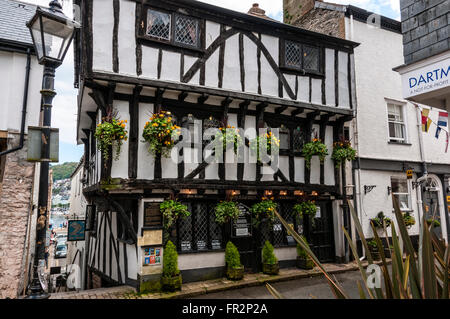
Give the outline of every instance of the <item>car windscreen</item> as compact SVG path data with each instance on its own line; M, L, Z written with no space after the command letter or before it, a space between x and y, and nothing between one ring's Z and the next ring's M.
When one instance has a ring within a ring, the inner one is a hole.
M58 251L62 251L66 250L66 246L59 246L55 249Z

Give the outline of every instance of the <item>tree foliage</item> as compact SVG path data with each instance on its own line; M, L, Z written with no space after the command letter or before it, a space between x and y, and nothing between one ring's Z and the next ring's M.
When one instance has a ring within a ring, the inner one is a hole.
M71 175L75 170L78 164L79 163L73 162L68 162L61 164L57 165L53 165L51 168L53 172L53 181L61 180L70 178Z

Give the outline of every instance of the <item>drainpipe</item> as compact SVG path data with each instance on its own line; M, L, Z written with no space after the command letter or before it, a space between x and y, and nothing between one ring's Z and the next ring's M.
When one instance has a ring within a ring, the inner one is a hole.
M0 152L0 156L3 156L17 151L22 149L24 145L25 125L26 121L27 107L28 96L28 92L30 73L31 55L31 51L29 47L27 50L27 61L25 78L24 87L23 105L22 108L22 119L21 126L20 139L19 146L16 147L6 151Z
M418 134L419 138L419 144L420 152L422 167L423 174L422 177L418 178L416 182L418 182L424 180L427 175L428 175L427 166L425 159L424 146L423 142L422 127L422 120L420 110L418 105L413 103L416 109L417 125ZM416 189L416 193L419 218L419 226L421 226L422 218L423 214L422 199L420 186L419 185Z

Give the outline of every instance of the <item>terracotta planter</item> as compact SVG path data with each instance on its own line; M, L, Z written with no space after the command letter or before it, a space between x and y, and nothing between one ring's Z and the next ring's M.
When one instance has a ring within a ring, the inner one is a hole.
M263 273L266 274L271 275L275 275L279 274L279 263L273 264L265 264L264 262L263 267Z
M240 266L242 267L236 268L227 267L226 273L226 277L230 280L239 280L243 279L244 275L244 266Z
M306 259L302 257L297 257L297 268L309 270L314 268L314 263L310 258Z
M179 275L178 275L171 277L161 277L161 283L163 291L167 291L172 292L179 290L181 290L182 281L182 277L180 273Z

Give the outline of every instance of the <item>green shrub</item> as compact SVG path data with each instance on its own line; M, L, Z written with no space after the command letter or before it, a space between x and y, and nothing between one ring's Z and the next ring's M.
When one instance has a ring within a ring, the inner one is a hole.
M277 263L278 261L274 253L274 248L269 241L266 241L262 251L262 260L264 264L268 264L273 265Z
M231 201L221 201L215 208L215 212L216 222L220 224L223 224L231 220L234 221L238 219L240 212L240 211L236 203Z
M167 200L160 204L160 210L164 217L164 227L166 230L170 228L176 221L179 217L180 216L183 218L189 217L191 214L188 210L187 206L184 205L175 200Z
M166 277L172 277L177 276L180 272L178 268L178 253L177 253L175 245L169 240L166 245L165 249L164 250L163 271L163 276Z
M310 258L308 254L300 245L301 244L297 244L297 253L298 257L305 259L309 259ZM300 237L308 244L306 238L303 236Z
M242 267L241 261L240 260L240 256L239 252L237 248L232 242L228 242L226 246L225 255L225 259L227 267L232 268L238 268Z

